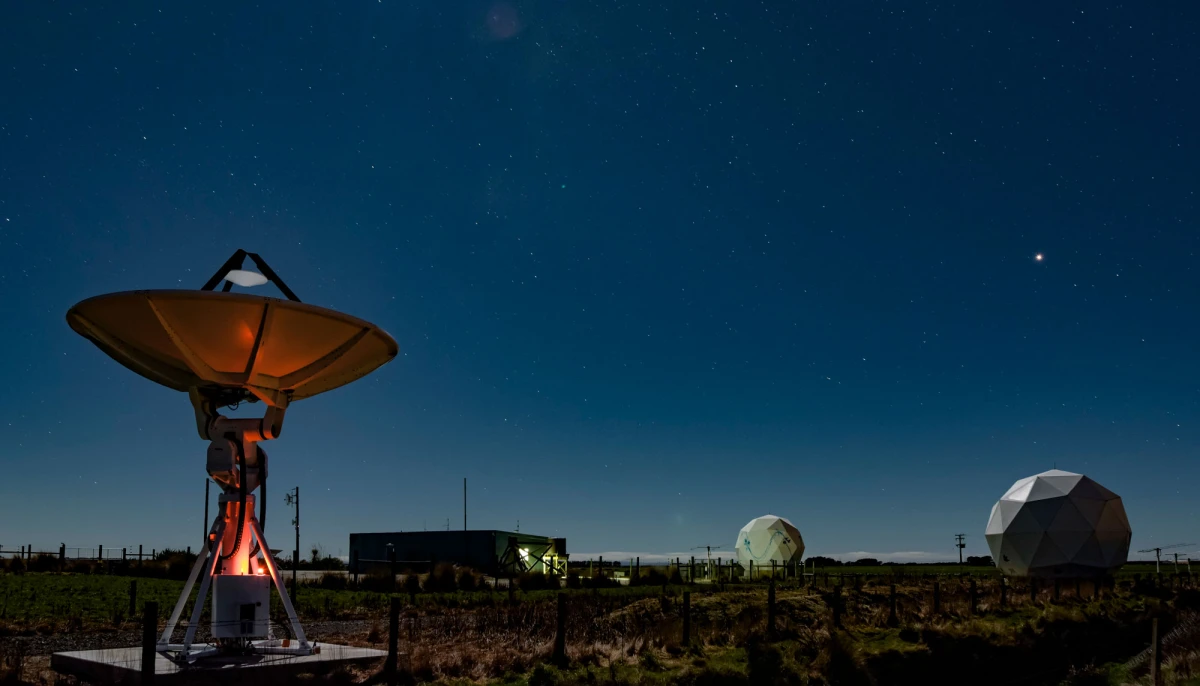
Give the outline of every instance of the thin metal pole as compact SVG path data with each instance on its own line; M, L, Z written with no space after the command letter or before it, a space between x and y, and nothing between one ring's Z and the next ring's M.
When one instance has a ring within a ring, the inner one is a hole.
M203 530L206 541L209 532L211 524L209 520L210 485L211 481L207 476L205 479L205 495L203 525Z
M468 478L464 477L463 482L463 511L464 527L464 531L467 531L467 479Z
M299 486L295 487L295 516L294 520L295 530L295 544L292 580L292 596L298 595L297 576L297 572L299 564L300 546L300 505Z

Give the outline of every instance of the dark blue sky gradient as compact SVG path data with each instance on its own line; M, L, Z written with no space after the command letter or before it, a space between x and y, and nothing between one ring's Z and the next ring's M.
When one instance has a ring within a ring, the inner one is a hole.
M1094 3L736 2L383 2L173 5L145 2L12 4L0 11L0 283L4 304L0 545L196 545L206 445L196 437L186 397L128 373L66 327L64 312L83 297L123 289L199 286L238 247L261 253L303 299L377 322L398 340L403 355L364 381L292 407L273 456L268 533L291 540L281 491L299 484L304 498L304 541L344 554L350 531L461 527L461 477L471 478L471 525L567 536L572 552L665 553L730 542L744 521L769 511L792 518L814 554L870 552L915 559L952 558L954 532L967 532L968 552L981 552L988 509L1014 480L1053 466L1086 473L1125 496L1136 548L1196 539L1197 380L1196 190L1200 185L1200 11L1190 3L1103 5Z

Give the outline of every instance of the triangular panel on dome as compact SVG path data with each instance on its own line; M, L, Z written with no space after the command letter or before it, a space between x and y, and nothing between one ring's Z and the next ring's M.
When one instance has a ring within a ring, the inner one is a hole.
M1034 555L1030 566L1035 568L1059 566L1067 564L1070 561L1050 535L1046 535L1040 542Z
M1035 477L1027 477L1017 481L1013 485L1001 498L1001 500L1009 500L1024 501Z
M1036 552L1045 534L1041 531L1027 533L1015 533L1006 534L1004 540L1005 545L1003 550L1011 550L1013 555L1021 560L1023 564L1027 566L1034 560Z
M1000 500L994 505L991 517L989 521L986 533L1001 533L1009 528L1018 514L1022 507L1022 503L1008 500Z
M1043 475L1038 477L1038 481L1043 481L1065 494L1070 495L1077 485L1084 477L1079 474L1072 474L1051 475Z
M1099 568L1104 568L1109 566L1109 561L1105 556L1103 551L1099 543L1094 535L1089 535L1087 539L1084 543L1074 555L1073 559L1076 564Z
M1027 501L1023 506L1022 511L1031 514L1038 523L1042 529L1047 529L1052 525L1062 506L1066 501L1065 495L1054 498Z
M1026 503L1013 503L1018 506L1017 511L1009 523L1004 530L1007 534L1039 533L1043 532L1045 527L1040 523L1032 511L1029 510ZM1012 502L1010 501L1000 501L1003 502Z
M1099 523L1101 514L1105 506L1105 501L1088 498L1084 498L1073 494L1070 498L1070 500L1084 518L1093 528Z
M1089 532L1093 531L1093 526L1081 513L1074 502L1070 498L1063 500L1055 517L1048 528L1049 531L1072 531Z
M1058 487L1056 483L1049 478L1045 477L1039 475L1034 481L1027 497L1026 501L1031 502L1051 498L1064 497L1069 494L1070 489L1064 490Z
M1095 539L1095 535L1092 531L1087 531L1063 529L1052 529L1047 532L1047 536L1058 548L1066 558L1068 560L1072 560L1077 552L1084 544L1089 539Z
M1125 515L1123 505L1119 499L1114 499L1106 502L1096 526L1097 532L1110 532L1123 533L1129 530L1129 525Z
M1000 542L998 554L993 558L995 562L1003 568L1014 569L1023 572L1028 569L1030 560L1032 557L1030 550L1023 551L1017 543L1008 539L1006 539Z
M1098 538L1100 546L1109 567L1116 567L1125 564L1128 559L1128 554L1130 543L1130 536L1127 535L1118 540L1110 540L1106 541Z
M1084 476L1076 486L1073 492L1076 496L1100 500L1110 500L1118 498L1116 494L1089 478Z
M988 546L994 560L998 562L1003 538L1003 532L999 532L995 533L985 533L985 540Z

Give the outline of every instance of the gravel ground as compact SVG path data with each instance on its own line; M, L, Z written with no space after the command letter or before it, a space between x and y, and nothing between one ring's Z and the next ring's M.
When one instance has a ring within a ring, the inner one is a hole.
M141 631L135 628L126 630L104 630L46 635L0 637L0 653L15 648L27 656L49 655L56 652L133 647L141 644ZM327 640L342 643L349 640L365 645L365 635L376 622L367 620L304 622L305 633L310 640L320 641ZM208 639L208 631L202 627L198 632L197 640L202 642ZM183 634L177 630L176 638L181 639Z

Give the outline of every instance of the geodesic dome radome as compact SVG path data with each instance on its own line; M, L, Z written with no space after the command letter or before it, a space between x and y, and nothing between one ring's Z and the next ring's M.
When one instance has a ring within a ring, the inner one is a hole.
M1120 497L1086 476L1055 469L1016 481L993 507L986 531L986 538L994 561L1004 574L1015 576L1060 577L1096 576L1108 573L1126 563L1131 537L1131 529Z
M756 566L770 566L773 560L776 564L784 564L800 560L804 551L804 542L798 529L789 520L773 515L766 515L754 519L747 523L739 532L735 546L738 562L744 567L748 567L751 561Z

